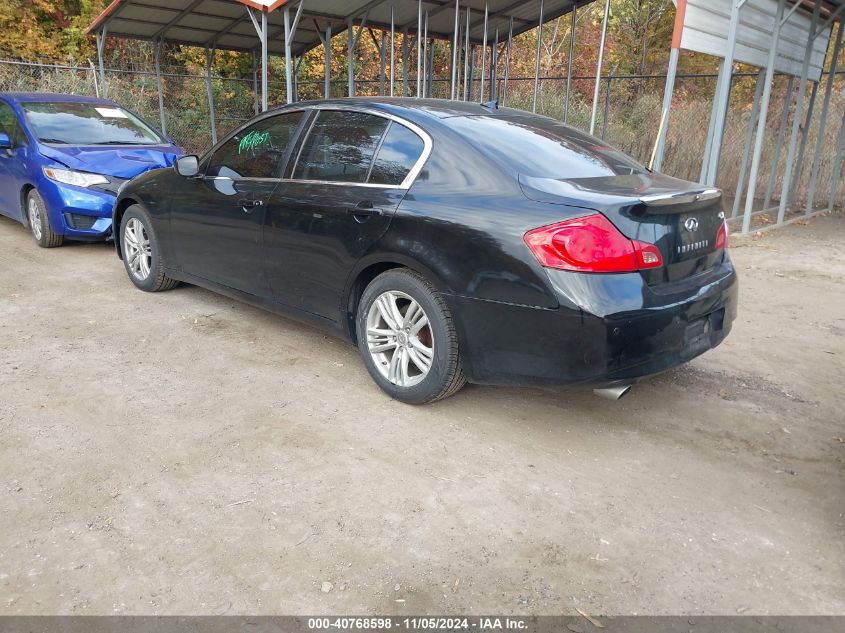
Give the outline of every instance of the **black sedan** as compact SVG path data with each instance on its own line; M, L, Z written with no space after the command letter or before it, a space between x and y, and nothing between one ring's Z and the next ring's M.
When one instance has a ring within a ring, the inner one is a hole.
M720 191L654 173L601 141L548 118L486 104L410 99L348 99L288 105L254 118L201 157L182 157L173 168L148 172L123 187L114 209L115 244L133 283L144 291L167 290L182 280L318 325L356 343L371 377L391 396L406 403L427 403L456 393L467 381L481 384L589 385L605 396L620 397L636 379L674 367L718 345L728 335L737 310L738 281L727 251L727 233Z

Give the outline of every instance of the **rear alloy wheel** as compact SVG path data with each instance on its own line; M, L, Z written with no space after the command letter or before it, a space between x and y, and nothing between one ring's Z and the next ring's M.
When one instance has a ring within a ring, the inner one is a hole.
M445 302L426 279L414 272L406 269L395 269L380 275L365 290L358 308L358 327L359 349L370 374L383 390L396 399L411 404L423 404L447 397L458 391L466 382L460 366L456 334L451 317Z
M165 268L156 236L152 229L151 221L147 213L139 205L133 205L128 208L121 221L120 234L121 253L125 268L131 280L139 289L149 292L157 292L171 289L179 283L165 275Z
M54 232L49 219L43 199L36 190L31 190L27 196L26 201L26 210L27 222L36 241L41 248L53 248L63 245L63 236L59 235Z

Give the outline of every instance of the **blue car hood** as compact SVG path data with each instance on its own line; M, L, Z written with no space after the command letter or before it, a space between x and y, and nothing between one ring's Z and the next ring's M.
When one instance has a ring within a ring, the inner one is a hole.
M174 162L182 153L177 147L170 145L135 147L107 147L53 146L41 145L39 149L42 155L57 161L72 169L121 178L130 179L148 170L172 166Z

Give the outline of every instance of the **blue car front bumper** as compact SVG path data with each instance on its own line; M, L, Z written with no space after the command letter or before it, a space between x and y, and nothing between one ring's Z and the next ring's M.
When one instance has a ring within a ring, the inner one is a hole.
M112 192L91 188L82 188L56 182L45 177L41 179L38 189L44 200L51 225L56 233L73 239L95 241L109 238L112 233L112 211L117 196Z

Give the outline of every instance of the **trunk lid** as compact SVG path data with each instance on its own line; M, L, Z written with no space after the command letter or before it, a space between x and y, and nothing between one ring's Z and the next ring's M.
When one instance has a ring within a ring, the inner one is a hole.
M600 212L628 238L656 245L661 253L664 267L643 272L650 284L681 279L709 269L721 261L724 252L715 248L717 232L724 221L721 191L653 172L634 174L568 179L537 178L520 175L520 185L525 196L535 201L577 207Z

